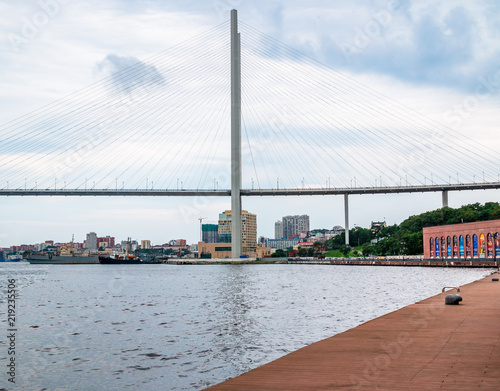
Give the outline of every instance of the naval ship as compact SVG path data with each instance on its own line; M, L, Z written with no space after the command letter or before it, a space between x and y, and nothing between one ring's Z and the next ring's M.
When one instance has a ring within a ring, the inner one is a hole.
M70 246L63 246L55 253L39 253L31 254L25 258L31 264L99 264L99 256L88 252L83 252L74 248L72 239Z
M80 255L74 254L68 255L46 254L31 254L25 259L31 264L99 264L99 257L92 255Z

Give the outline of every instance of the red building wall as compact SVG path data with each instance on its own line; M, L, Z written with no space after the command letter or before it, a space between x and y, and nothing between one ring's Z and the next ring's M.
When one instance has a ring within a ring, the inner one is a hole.
M444 258L453 259L489 259L500 258L500 220L485 221L423 228L424 257L427 259L440 259ZM437 245L436 238L438 239Z

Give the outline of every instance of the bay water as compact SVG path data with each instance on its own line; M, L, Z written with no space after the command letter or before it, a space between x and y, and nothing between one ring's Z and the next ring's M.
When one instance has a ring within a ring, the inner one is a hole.
M0 342L0 389L15 390L199 390L233 377L278 358L307 345L349 329L369 320L439 293L444 286L460 286L490 274L490 269L310 265L209 265L205 266L145 265L33 265L21 263L0 263L0 308L2 331ZM16 293L15 384L8 382L8 356L7 292L9 280L15 280Z

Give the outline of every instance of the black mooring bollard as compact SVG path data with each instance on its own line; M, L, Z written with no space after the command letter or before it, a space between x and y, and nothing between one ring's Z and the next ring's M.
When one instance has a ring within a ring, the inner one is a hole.
M449 294L451 295L447 295L445 299L445 304L448 305L459 305L459 301L460 303L462 301L462 297L456 294Z

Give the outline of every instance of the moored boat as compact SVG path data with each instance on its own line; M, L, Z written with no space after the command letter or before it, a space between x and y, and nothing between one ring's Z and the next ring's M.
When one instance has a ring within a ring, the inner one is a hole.
M76 254L68 255L44 254L32 254L25 259L31 264L99 264L99 257L91 255L74 255Z
M23 260L21 259L23 259L21 255L13 254L15 255L7 255L9 256L5 259L0 259L0 262L18 262Z
M113 257L107 256L99 256L99 263L104 264L139 264L143 263L141 259L131 254L129 254L125 256L118 256L118 255Z
M168 257L164 256L156 256L154 253L153 255L149 254L139 254L143 264L159 264L163 263L168 260Z
M131 239L128 237L126 248L124 253L111 256L107 255L99 256L99 262L102 264L141 264L143 263L141 259L135 255L129 252L130 248Z
M25 258L31 264L99 264L99 257L91 252L74 248L74 235L69 245L62 246L55 252L46 252L31 254Z

